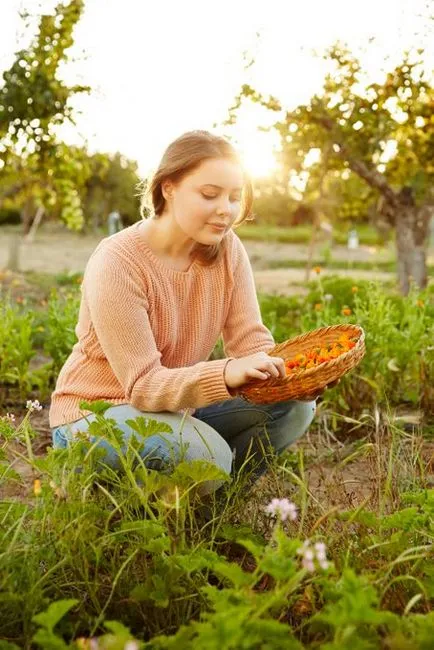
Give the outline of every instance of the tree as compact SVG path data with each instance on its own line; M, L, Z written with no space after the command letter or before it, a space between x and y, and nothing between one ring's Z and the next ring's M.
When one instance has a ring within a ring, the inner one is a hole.
M128 159L119 152L113 155L97 153L89 157L89 175L83 188L82 201L87 218L91 222L94 230L106 224L107 215L114 210L118 211L122 217L123 223L130 224L136 221L139 211L139 200L137 194L137 188L140 180L136 162Z
M73 31L83 11L84 0L71 0L67 5L60 1L52 15L44 15L40 17L37 34L27 49L18 50L13 65L3 75L3 85L0 91L0 149L3 159L3 166L0 173L8 175L9 179L14 181L0 197L0 203L12 195L20 205L24 232L28 232L36 210L43 210L59 201L63 202L63 216L69 227L79 229L83 222L83 215L76 186L71 181L71 174L77 162L70 157L65 161L65 148L57 142L56 129L66 121L74 123L72 109L68 101L77 93L90 91L86 86L66 86L58 77L59 66L69 59L67 52L73 43Z
M276 97L266 97L248 85L243 86L229 112L228 123L233 124L243 101L257 102L278 114L273 128L279 133L281 144L281 164L287 174L305 171L309 173L308 191L321 191L324 200L325 188L333 188L332 177L355 184L355 177L362 180L379 199L379 210L395 229L400 290L407 295L412 278L420 287L426 286L426 243L430 219L434 205L433 187L434 175L434 91L421 62L406 54L402 63L386 75L383 83L366 83L359 61L344 46L334 45L325 55L335 67L326 77L321 93L313 96L309 103L297 107L293 110L285 110ZM310 151L318 149L318 162L307 170L305 163Z

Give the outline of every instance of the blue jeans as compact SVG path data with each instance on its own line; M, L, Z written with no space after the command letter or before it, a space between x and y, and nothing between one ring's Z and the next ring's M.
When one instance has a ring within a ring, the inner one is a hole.
M204 459L214 463L229 474L233 466L238 471L248 458L248 464L252 463L256 477L263 473L267 467L263 449L279 454L305 433L312 421L315 413L315 402L290 401L266 405L251 404L239 397L197 409L193 416L170 412L144 413L128 404L113 406L106 411L105 417L115 420L117 426L122 432L126 447L130 437L137 434L126 424L126 420L144 417L168 424L172 427L173 433L157 433L146 438L140 454L149 468L160 469L180 460ZM95 415L91 414L72 423L52 429L53 447L65 449L77 432L86 432L89 423L95 419ZM116 469L120 467L119 459L116 451L108 441L102 438L98 440L94 436L89 439L105 450L104 463Z

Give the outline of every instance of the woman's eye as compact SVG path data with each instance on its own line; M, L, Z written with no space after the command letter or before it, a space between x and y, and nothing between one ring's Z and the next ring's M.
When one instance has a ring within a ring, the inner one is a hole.
M202 196L206 199L211 200L216 198L216 195L209 195L202 193Z
M239 196L233 196L235 197L231 197L231 201L234 202L239 202L241 201L241 197Z

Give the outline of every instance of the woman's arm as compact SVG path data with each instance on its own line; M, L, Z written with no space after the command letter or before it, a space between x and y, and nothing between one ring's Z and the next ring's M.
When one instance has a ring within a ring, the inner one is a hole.
M229 358L198 363L192 366L170 369L161 365L161 354L157 348L148 315L148 304L143 289L143 279L117 255L106 252L92 256L87 267L83 287L83 291L97 339L112 370L125 392L126 400L141 411L176 411L185 408L197 408L231 397L224 380L224 371Z

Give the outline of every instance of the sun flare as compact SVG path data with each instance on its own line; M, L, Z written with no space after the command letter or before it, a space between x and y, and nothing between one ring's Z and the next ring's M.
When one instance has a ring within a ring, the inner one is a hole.
M246 170L254 179L266 178L272 175L278 165L272 143L270 138L264 137L268 134L258 134L252 137L243 139L239 144L238 148L241 153Z

